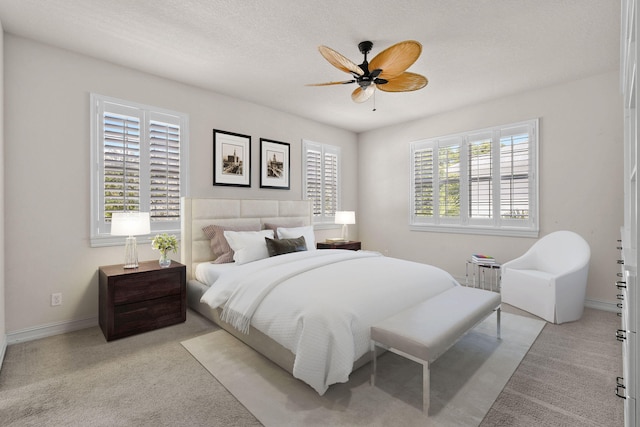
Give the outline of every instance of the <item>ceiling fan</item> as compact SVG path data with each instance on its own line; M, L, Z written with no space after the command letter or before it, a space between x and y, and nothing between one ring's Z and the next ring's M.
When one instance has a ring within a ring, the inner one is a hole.
M418 41L408 40L393 45L379 53L368 63L367 56L373 46L372 41L364 41L358 44L358 48L364 56L364 61L358 65L334 50L325 46L319 46L320 53L328 62L337 68L354 76L351 80L312 84L307 86L322 86L357 83L358 87L353 92L351 96L354 102L360 103L366 101L374 93L376 88L388 92L402 92L418 90L426 86L428 82L427 78L419 74L404 71L418 59L422 50L422 46Z

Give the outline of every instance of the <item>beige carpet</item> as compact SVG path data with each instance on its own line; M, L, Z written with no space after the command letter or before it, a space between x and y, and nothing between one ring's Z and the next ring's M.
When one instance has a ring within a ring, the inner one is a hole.
M621 344L615 337L615 330L620 327L620 318L614 313L589 308L585 308L583 317L578 321L559 325L547 324L483 421L481 427L555 427L559 426L574 427L620 427L624 426L623 411L623 400L614 395L616 376L622 375Z
M99 326L40 339L9 345L0 374L0 427L112 427L205 426L209 427L260 426L259 422L241 405L192 358L179 342L210 332L213 324L189 310L186 322L176 325L106 343Z
M508 313L502 313L502 341L495 338L495 316L491 316L467 335L431 366L431 408L427 419L421 412L421 366L389 352L379 358L379 374L375 388L369 385L370 364L352 373L349 383L333 385L324 396L319 396L315 391L224 331L220 330L181 342L184 347L265 426L353 426L357 425L376 426L396 425L447 426L478 426L544 326L545 322Z

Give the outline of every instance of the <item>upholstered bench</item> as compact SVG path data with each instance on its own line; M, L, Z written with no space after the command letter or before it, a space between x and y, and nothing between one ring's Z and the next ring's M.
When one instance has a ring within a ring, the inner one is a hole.
M423 365L423 413L428 414L430 398L430 382L429 363L434 361L469 331L493 312L497 312L497 336L500 340L500 310L501 298L498 293L475 288L457 286L446 291L373 325L370 330L373 367L371 378L371 386L375 385L375 378L377 366L376 353L377 345Z

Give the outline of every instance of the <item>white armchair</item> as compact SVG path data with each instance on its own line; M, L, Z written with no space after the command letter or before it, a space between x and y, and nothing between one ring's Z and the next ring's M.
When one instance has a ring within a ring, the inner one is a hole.
M502 265L501 293L503 302L527 311L550 322L559 324L580 319L583 313L590 257L590 246L580 235L570 231L558 231L545 236L537 242L522 256Z

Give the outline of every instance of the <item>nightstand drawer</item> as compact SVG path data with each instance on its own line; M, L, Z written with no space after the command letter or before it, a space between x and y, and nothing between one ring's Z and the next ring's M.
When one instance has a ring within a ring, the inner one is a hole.
M178 269L171 271L163 271L152 274L147 274L142 277L130 276L120 278L114 281L113 286L113 301L114 305L143 301L181 293L181 273Z
M174 324L186 320L186 307L183 307L183 303L180 296L168 296L162 298L130 304L126 304L120 305L114 308L114 325L113 338L117 338L134 334L141 332Z

